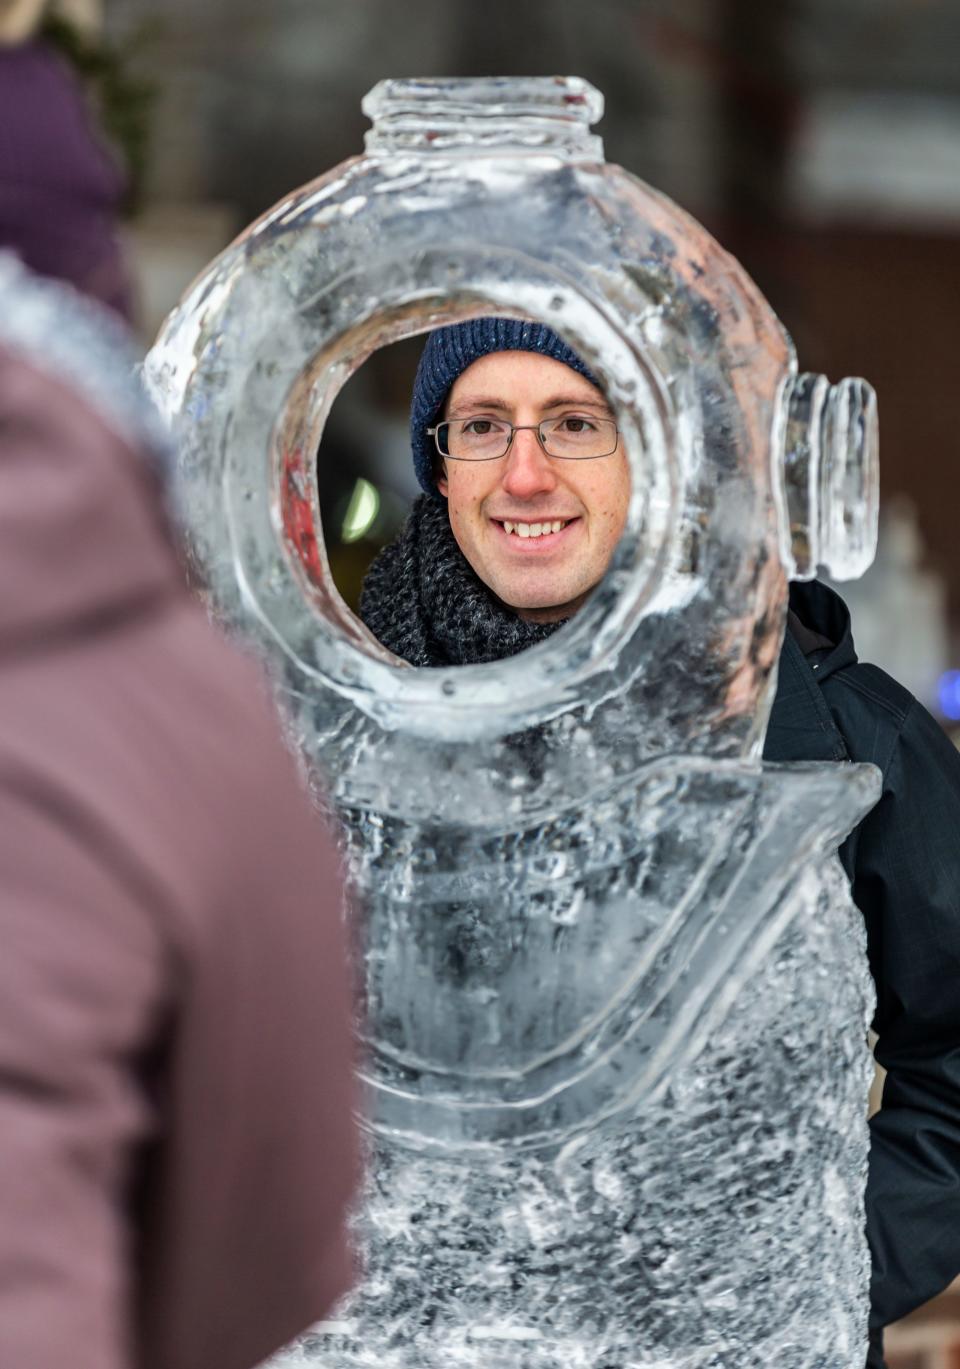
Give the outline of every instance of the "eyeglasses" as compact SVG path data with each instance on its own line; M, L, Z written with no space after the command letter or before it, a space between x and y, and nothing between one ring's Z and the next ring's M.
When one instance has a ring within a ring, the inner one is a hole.
M568 414L532 425L514 425L508 421L489 418L475 418L445 422L425 430L435 439L437 449L441 456L457 460L478 461L498 459L506 455L512 444L515 432L527 430L536 432L541 447L548 456L560 459L589 459L611 455L618 449L619 431L614 420Z

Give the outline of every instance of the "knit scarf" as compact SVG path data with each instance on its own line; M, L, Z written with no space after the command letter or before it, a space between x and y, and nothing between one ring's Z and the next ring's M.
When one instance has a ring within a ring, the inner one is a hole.
M528 623L494 597L465 560L450 527L446 504L426 496L418 497L398 537L377 556L364 581L359 608L361 619L386 648L416 667L440 667L486 663L509 657L549 637L562 623Z

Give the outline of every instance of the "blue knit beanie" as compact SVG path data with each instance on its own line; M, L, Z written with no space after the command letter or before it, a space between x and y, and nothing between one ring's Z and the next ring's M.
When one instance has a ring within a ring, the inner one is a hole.
M433 437L425 429L434 425L441 412L450 389L461 373L482 356L499 351L528 351L542 354L565 364L599 388L599 383L581 358L549 327L537 322L495 317L484 317L434 330L428 338L418 366L413 390L410 422L414 469L421 488L438 501L443 499L434 483L433 464L436 449Z

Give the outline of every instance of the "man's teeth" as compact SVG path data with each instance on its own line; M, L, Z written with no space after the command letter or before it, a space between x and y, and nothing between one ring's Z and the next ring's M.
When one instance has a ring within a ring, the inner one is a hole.
M507 520L503 520L503 527L508 534L515 534L522 538L539 537L546 534L559 532L566 525L569 520L557 520L549 522L535 523L512 522Z

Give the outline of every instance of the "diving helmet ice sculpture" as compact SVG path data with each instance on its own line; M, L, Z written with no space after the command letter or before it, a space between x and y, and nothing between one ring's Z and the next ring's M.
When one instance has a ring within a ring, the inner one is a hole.
M606 164L589 126L601 113L601 96L579 79L384 82L367 97L367 152L290 196L251 227L204 273L166 324L147 362L147 376L176 433L189 543L220 617L257 641L272 663L293 739L343 825L362 932L371 1163L358 1229L365 1271L355 1295L278 1360L348 1369L448 1369L453 1365L535 1369L838 1369L864 1360L868 1274L862 1208L867 1149L865 1033L871 998L860 919L832 850L877 798L870 767L760 763L790 577L859 575L872 558L876 517L876 414L869 386L797 375L791 342L745 272L687 215L632 176ZM570 625L538 648L495 666L429 671L406 668L376 644L338 598L325 558L312 463L336 391L376 346L478 312L545 319L603 376L632 461L633 495L626 532L605 580Z

